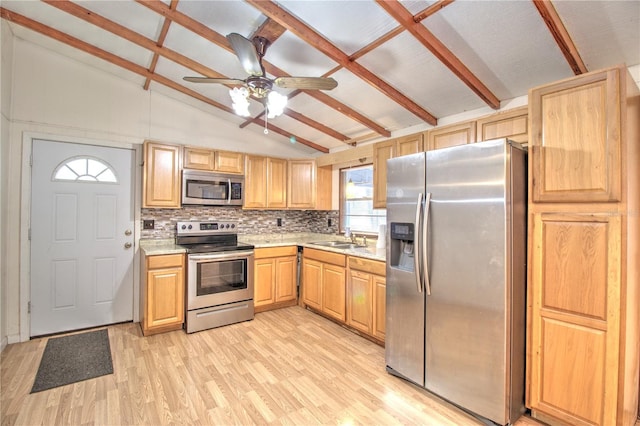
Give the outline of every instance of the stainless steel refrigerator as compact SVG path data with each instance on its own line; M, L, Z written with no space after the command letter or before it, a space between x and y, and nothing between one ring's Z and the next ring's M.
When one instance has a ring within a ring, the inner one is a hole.
M390 159L387 163L387 229L386 358L387 370L416 384L468 411L499 424L511 424L524 412L526 240L526 152L520 145L504 139L436 150Z

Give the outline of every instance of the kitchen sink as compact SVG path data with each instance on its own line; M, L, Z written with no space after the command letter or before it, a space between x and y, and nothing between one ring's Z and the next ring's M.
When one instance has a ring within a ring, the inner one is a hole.
M310 242L309 244L315 245L340 249L352 249L358 247L364 247L347 241L320 241L318 242Z

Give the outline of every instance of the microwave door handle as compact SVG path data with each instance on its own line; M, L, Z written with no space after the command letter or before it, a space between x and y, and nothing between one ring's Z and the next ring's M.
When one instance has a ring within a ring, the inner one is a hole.
M227 203L230 204L231 202L232 190L231 181L229 177L228 180L228 196Z

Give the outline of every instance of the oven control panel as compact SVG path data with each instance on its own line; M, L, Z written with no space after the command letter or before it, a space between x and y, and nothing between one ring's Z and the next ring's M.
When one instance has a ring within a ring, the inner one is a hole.
M196 235L209 235L221 233L237 233L237 222L231 222L212 221L202 222L190 221L188 222L177 222L177 234L179 235L183 234Z

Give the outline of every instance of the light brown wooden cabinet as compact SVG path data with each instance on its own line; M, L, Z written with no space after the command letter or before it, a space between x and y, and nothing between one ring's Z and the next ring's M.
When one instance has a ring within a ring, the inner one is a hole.
M144 163L143 170L143 208L180 208L181 204L180 193L180 161L181 147L145 141L143 148Z
M189 147L184 147L183 166L184 168L218 172L242 174L244 171L244 156L242 153L226 151L216 151L203 148Z
M255 311L258 312L295 305L297 301L297 246L289 246L285 247L261 248L255 249L254 272L254 301Z
M530 164L529 241L528 306L527 404L535 418L553 424L633 426L637 418L640 321L638 302L640 298L640 237L640 150L638 124L640 113L640 99L637 88L624 66L590 73L533 89L529 93L531 126L529 158Z
M465 122L431 129L427 133L427 141L425 145L427 150L432 150L467 144L474 143L476 142L476 121Z
M286 208L287 202L286 203L287 196L286 192L287 182L287 161L283 159L251 155L245 155L245 186L244 209L282 209Z
M287 193L287 207L290 209L306 209L327 210L331 210L332 171L332 167L317 167L315 160L302 159L304 160L288 160Z
M346 321L346 255L320 250L305 248L302 264L302 283L303 303L329 316L342 322Z
M386 208L386 196L387 166L386 161L391 158L417 153L423 151L423 133L410 135L377 143L373 147L373 208Z
M348 263L349 267L347 291L347 325L364 333L383 341L385 336L385 312L386 294L385 263L358 257L348 257Z
M171 255L142 256L141 293L140 304L141 326L144 336L174 330L181 329L184 322L184 297L185 291L184 254L169 254Z
M529 128L528 121L528 107L526 106L502 112L497 113L481 118L476 121L476 142L484 141L501 138L507 138L516 142L523 144L528 142L528 132Z

